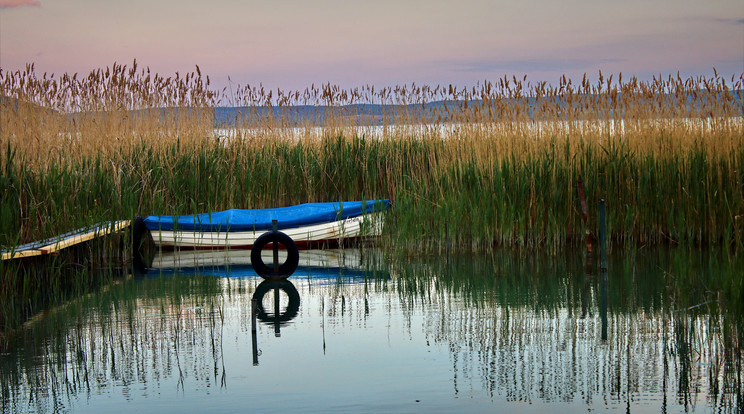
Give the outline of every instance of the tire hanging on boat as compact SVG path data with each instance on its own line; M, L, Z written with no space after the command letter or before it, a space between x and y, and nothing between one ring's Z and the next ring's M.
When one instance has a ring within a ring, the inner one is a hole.
M276 231L272 231L263 234L256 239L251 250L251 264L258 275L265 279L272 280L280 280L285 279L292 275L297 268L299 261L299 251L294 241L289 236L282 232ZM261 253L265 246L271 243L276 243L284 246L287 253L286 261L275 270L274 267L267 266L263 260Z

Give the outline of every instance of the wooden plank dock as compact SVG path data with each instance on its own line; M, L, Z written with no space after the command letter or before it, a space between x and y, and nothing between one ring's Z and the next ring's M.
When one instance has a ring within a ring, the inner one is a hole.
M131 224L131 220L120 220L100 223L82 228L47 239L17 246L9 250L2 250L2 260L7 260L16 258L31 257L54 253L65 248L116 232L127 227Z

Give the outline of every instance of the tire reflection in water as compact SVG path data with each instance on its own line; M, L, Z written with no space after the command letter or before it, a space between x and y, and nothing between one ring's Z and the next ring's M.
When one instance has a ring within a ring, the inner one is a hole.
M252 297L252 336L253 364L258 366L257 326L256 321L257 319L263 323L274 327L274 332L276 337L281 337L280 326L285 325L297 316L300 306L300 296L298 291L294 285L288 280L264 280L257 287ZM273 313L268 313L264 305L264 298L273 290ZM288 301L285 311L281 312L282 292L286 295Z

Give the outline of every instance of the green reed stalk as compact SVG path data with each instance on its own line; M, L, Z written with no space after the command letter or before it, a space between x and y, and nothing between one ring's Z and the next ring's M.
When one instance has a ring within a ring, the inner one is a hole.
M0 211L3 215L1 244L8 246L47 237L100 221L130 218L137 214L190 214L232 208L263 208L314 201L333 201L387 197L394 199L394 207L388 216L388 243L416 247L412 250L439 250L448 243L458 249L483 250L498 245L558 246L582 239L582 227L574 185L579 178L584 181L588 200L608 199L608 226L613 244L683 243L713 245L741 245L743 200L741 194L743 149L725 154L713 154L700 147L678 152L671 157L640 155L621 144L598 145L586 142L579 153L568 150L569 141L551 140L552 144L531 156L521 158L512 153L488 164L467 157L467 144L455 152L441 141L390 140L381 141L339 136L322 140L317 145L281 143L254 148L218 144L157 149L145 145L119 160L119 165L111 168L98 156L73 163L55 162L43 170L33 170L14 159L13 149L6 149ZM590 228L596 228L596 217L590 215Z
M499 246L547 246L553 249L583 238L574 183L582 179L591 206L601 197L607 200L611 244L683 243L741 247L744 243L744 169L743 78L655 78L650 81L599 76L597 84L585 78L578 84L563 76L556 85L505 77L470 88L415 86L376 89L370 86L345 91L333 85L313 86L304 91L267 91L260 87L242 86L229 100L237 114L219 124L215 120L222 97L209 89L209 79L199 71L165 78L134 62L129 66L117 64L84 77L36 75L32 64L23 71L0 73L0 137L5 154L0 159L0 246L7 248L100 221L130 218L136 214L188 214L232 208L263 208L313 201L392 198L395 206L387 217L385 244L406 251L481 250ZM367 136L369 124L381 126L381 136ZM220 138L213 127L226 125L232 133ZM308 105L311 115L298 116L298 105ZM590 212L589 229L596 228L596 212ZM358 114L360 106L373 109L369 114Z

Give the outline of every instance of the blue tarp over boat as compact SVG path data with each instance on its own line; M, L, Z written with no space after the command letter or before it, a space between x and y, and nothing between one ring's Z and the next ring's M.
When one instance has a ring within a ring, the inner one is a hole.
M309 203L287 207L264 209L232 209L220 212L175 216L149 216L144 219L144 223L149 230L218 232L235 231L268 230L272 228L272 220L277 220L279 230L283 229L330 222L355 217L367 213L384 211L390 207L390 199L378 200L323 203Z

